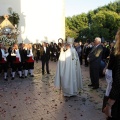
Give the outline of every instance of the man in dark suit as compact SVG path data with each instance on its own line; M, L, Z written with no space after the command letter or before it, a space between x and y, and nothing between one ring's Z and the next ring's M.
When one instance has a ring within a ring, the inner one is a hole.
M87 86L93 87L93 89L98 89L99 87L99 75L100 65L102 57L102 54L103 48L101 44L101 38L97 37L96 37L94 42L94 46L88 56L88 60L90 65L90 74L91 84Z
M44 69L46 63L46 70L47 74L50 74L49 69L49 63L50 55L50 51L45 42L42 43L41 54L42 68L42 75L44 75Z
M49 50L50 48L50 57L51 61L53 61L54 55L54 45L52 41L50 44Z

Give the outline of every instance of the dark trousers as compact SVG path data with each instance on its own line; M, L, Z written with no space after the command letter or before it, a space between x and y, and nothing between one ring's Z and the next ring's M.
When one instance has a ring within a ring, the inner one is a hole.
M80 63L82 66L83 61L82 63L82 54L80 57Z
M99 87L99 71L100 67L98 66L94 67L90 65L90 75L91 83L94 85L92 86Z
M46 61L42 60L42 73L44 74L45 69L44 71L45 65L46 63L46 72L49 73L49 61Z
M85 66L88 66L88 62L87 59L88 55L86 55L84 56L85 62Z
M81 55L78 54L79 59L80 63L81 66L82 64L82 55L80 54Z

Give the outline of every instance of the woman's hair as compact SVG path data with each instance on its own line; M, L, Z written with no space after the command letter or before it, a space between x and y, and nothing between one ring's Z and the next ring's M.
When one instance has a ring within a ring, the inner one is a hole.
M116 38L115 51L115 55L120 55L120 28L119 28L116 35L115 40Z

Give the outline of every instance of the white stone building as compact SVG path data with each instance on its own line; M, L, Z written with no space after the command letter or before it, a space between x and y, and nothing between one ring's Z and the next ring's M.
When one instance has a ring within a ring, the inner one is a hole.
M58 42L59 37L60 38L65 39L65 4L64 0L0 0L0 16L2 16L5 14L10 14L9 12L9 8L12 8L12 12L15 12L19 14L20 16L20 20L18 28L21 31L19 37L18 35L18 40L19 44L21 42L28 43L30 42L35 43L39 43L43 41L45 41L49 43L52 42Z

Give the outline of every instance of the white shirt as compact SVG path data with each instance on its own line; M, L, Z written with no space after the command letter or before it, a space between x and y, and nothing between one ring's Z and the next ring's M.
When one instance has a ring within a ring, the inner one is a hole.
M1 49L2 55L2 59L3 57L5 61L7 61L6 57L10 54L4 52L6 51L3 49Z
M46 54L46 47L44 47L44 50Z

